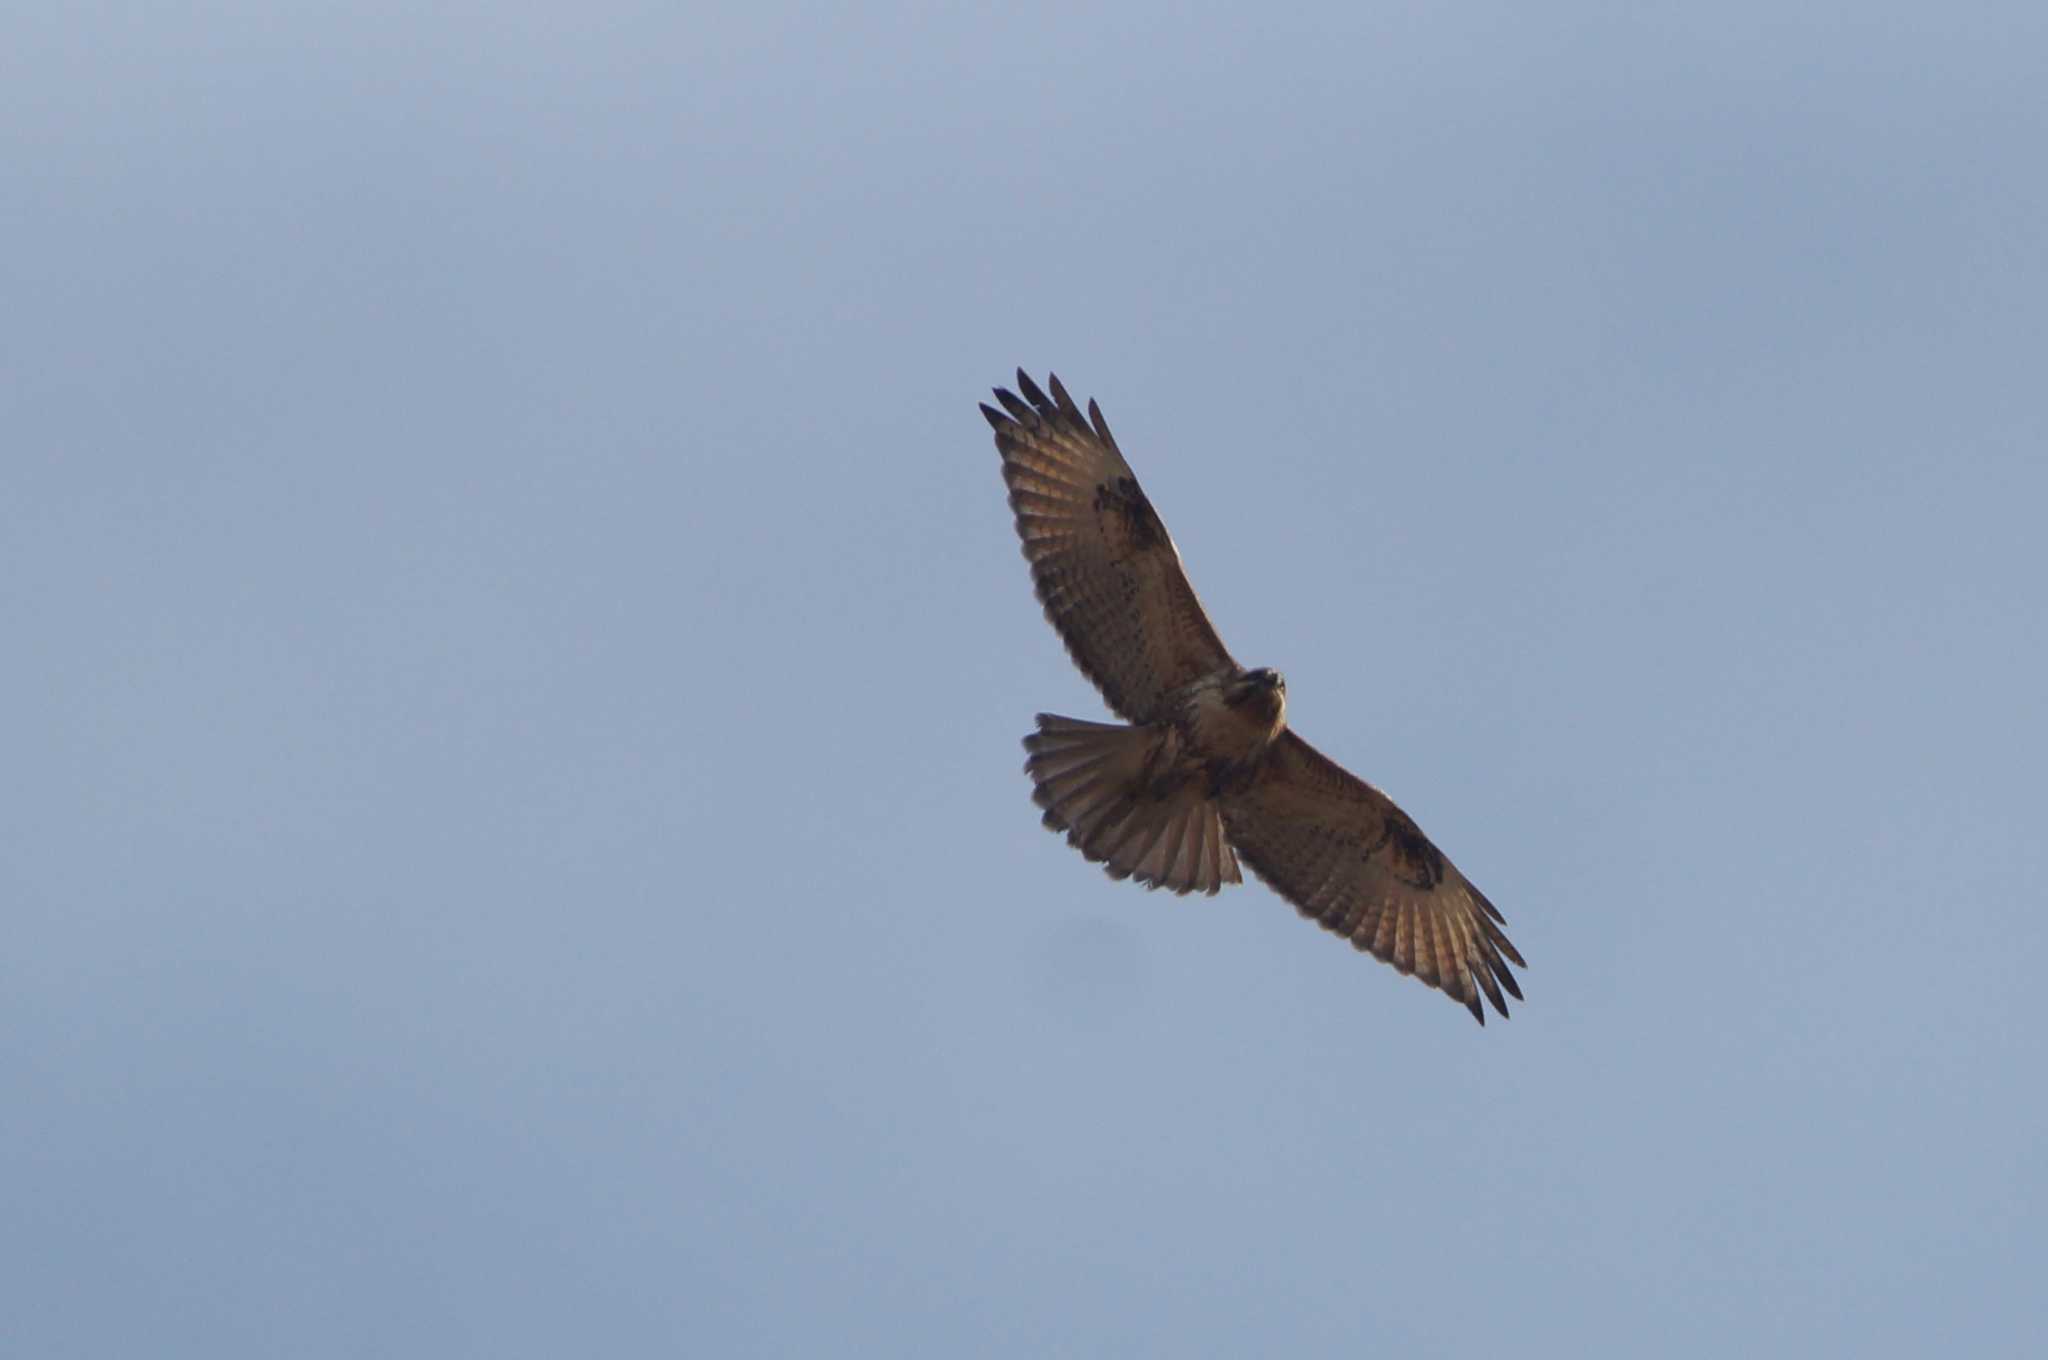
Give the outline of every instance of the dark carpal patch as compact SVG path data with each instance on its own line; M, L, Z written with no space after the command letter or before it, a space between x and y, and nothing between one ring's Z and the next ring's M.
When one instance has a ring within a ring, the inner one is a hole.
M1144 550L1166 541L1166 532L1162 522L1135 479L1127 476L1099 484L1093 501L1097 512L1113 512L1123 519L1129 540L1136 549Z
M1442 855L1414 823L1398 813L1389 816L1387 844L1390 851L1389 868L1397 877L1421 890L1433 891L1444 879L1444 861Z

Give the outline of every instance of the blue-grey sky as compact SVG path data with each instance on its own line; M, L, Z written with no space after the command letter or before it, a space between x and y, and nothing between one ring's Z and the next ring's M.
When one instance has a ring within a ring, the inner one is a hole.
M9 639L0 802L0 1350L26 1356L1157 1354L2018 1356L2047 1331L2042 998L2048 471L2048 21L2039 5L1316 5L1258 17L1246 6L264 4L9 6L0 34L0 621ZM1313 928L1261 885L1185 901L1111 882L1038 826L1016 745L1036 710L1103 715L1031 600L978 401L1020 363L1100 399L1234 653L1287 671L1294 723L1325 752L1391 791L1504 910L1529 963L1526 1006L1480 1030L1461 1010Z

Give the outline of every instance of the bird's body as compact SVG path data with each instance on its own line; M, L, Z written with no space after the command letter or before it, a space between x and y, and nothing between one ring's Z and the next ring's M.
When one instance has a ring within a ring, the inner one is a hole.
M1286 727L1286 685L1276 671L1242 668L1228 655L1191 588L1171 539L1092 401L1085 418L1055 376L1049 396L1019 371L1019 396L998 388L1000 409L981 407L995 432L1018 529L1039 596L1076 663L1129 725L1096 723L1044 714L1024 745L1045 822L1115 877L1135 877L1150 887L1213 893L1240 880L1239 857L1307 916L1459 1001L1483 1024L1482 996L1507 1015L1503 993L1522 996L1508 963L1527 966L1499 928L1503 918L1390 799L1323 757Z

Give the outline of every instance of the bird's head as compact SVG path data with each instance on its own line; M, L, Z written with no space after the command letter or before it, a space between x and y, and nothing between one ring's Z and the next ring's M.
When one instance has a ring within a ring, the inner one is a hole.
M1268 668L1260 668L1241 673L1226 689L1225 698L1228 705L1256 713L1276 725L1284 718L1286 688L1285 681L1279 672Z

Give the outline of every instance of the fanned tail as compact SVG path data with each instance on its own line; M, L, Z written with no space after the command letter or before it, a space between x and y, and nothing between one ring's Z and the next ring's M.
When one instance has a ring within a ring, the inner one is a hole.
M1037 731L1023 739L1029 755L1025 769L1034 782L1034 801L1045 810L1044 825L1067 834L1067 841L1117 879L1134 877L1149 887L1214 894L1224 885L1242 882L1235 854L1228 843L1217 807L1199 778L1174 778L1161 759L1171 728L1096 723L1040 713Z

